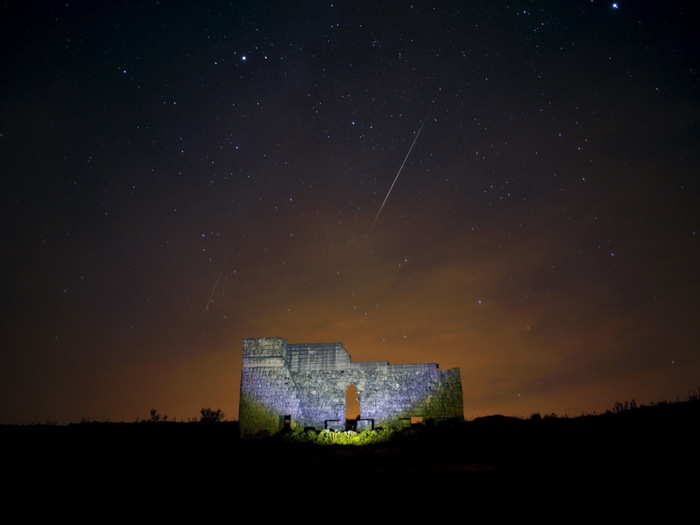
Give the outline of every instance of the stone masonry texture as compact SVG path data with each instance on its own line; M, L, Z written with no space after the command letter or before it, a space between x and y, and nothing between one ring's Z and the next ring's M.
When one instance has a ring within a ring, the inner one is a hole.
M422 417L424 421L452 419L463 420L462 390L459 369L440 370L437 363L392 365L387 362L354 362L341 342L289 344L286 339L272 337L244 339L239 422L242 436L271 435L283 429L285 417L295 426L337 429L345 429L345 402L347 386L355 385L359 394L361 417L374 420L375 426L398 427L405 425L411 417Z

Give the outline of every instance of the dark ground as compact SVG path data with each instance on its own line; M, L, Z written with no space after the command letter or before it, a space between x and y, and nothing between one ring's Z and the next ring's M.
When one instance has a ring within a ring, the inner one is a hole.
M352 480L386 476L398 479L458 480L467 484L503 480L526 481L543 480L580 481L585 479L636 483L698 479L698 428L700 401L696 400L619 409L605 414L572 418L546 417L525 420L500 416L492 416L458 424L416 426L402 433L389 443L359 447L323 446L281 442L273 438L239 441L237 422L207 424L166 422L152 423L86 423L61 425L0 426L0 436L12 465L30 467L32 472L76 474L89 478L108 475L113 479L136 479L148 476L159 478L211 479L221 475L237 479L256 479L268 483L282 479L312 481L327 478Z

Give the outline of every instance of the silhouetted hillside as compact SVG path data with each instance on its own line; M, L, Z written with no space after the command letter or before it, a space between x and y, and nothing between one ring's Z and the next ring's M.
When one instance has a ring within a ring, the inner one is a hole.
M253 476L274 473L294 472L296 476L315 475L320 471L406 474L417 475L434 473L471 478L562 476L599 476L603 473L627 476L679 475L693 472L699 466L695 428L700 415L700 401L695 397L683 402L665 402L642 406L632 403L616 405L615 409L599 415L589 415L570 418L534 415L527 419L499 416L480 417L468 422L429 422L412 426L394 434L389 442L359 447L324 446L286 441L280 437L243 441L239 439L237 422L220 422L213 424L160 421L131 423L88 422L66 425L0 426L2 440L25 458L44 466L51 464L113 470L115 475L137 473L146 468L166 472L193 469L203 476L221 469Z

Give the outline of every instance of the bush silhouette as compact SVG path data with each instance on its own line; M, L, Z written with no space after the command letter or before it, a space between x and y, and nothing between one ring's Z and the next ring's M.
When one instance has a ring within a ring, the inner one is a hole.
M167 415L160 415L156 409L151 409L150 411L150 415L149 419L143 420L144 422L155 423L167 421L168 417Z
M222 422L224 418L224 414L220 408L215 411L209 408L204 408L199 412L201 413L200 422L203 423L217 423Z

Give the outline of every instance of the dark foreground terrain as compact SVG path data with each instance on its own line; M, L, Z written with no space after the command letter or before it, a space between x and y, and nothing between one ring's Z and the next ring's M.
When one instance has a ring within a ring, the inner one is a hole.
M417 425L397 434L390 442L366 446L327 446L285 442L275 437L255 440L239 440L237 422L205 424L168 422L146 423L86 423L61 425L0 426L0 438L7 453L6 463L19 472L62 477L77 475L90 479L109 475L110 479L142 480L149 477L199 479L222 478L257 480L272 486L280 480L321 483L326 479L354 481L371 478L454 480L478 483L504 479L530 482L534 480L617 480L621 483L698 478L700 402L695 398L688 401L627 408L618 406L616 411L600 415L571 418L535 417L526 420L499 416L492 416L458 424Z

